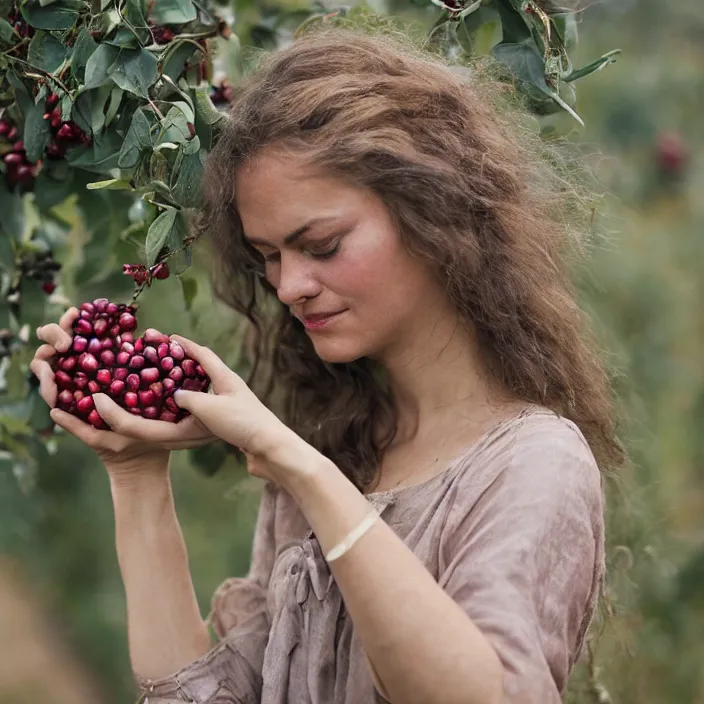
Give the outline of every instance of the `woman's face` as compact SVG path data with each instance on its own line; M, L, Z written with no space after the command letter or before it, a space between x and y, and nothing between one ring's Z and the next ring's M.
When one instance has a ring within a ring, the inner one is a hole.
M407 344L424 319L432 319L433 308L442 295L427 266L408 253L394 224L382 202L375 194L331 177L319 176L294 157L264 152L236 174L236 201L246 237L265 259L266 278L276 290L279 299L304 325L318 355L330 363L346 363L365 356L382 360L398 346ZM322 314L335 314L321 321L316 318Z

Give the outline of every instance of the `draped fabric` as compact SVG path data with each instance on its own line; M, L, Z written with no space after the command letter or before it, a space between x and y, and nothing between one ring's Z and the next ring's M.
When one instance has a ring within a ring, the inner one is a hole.
M422 484L367 495L368 500L491 642L503 664L506 704L550 704L560 702L569 674L582 649L588 625L592 619L604 571L603 493L600 472L583 436L574 424L537 405L495 427L454 459L444 471ZM220 640L209 653L180 671L155 682L139 682L149 704L165 704L186 701L210 704L354 704L388 701L358 638L319 544L294 501L283 490L267 484L261 499L249 575L226 580L214 595L210 620Z

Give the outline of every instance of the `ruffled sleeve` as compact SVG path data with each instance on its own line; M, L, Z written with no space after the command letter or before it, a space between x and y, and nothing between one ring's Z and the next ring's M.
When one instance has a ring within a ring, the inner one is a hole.
M266 483L261 497L255 529L250 569L246 577L228 579L216 590L211 602L211 610L207 620L217 636L218 642L208 653L172 675L156 680L138 680L143 702L151 704L169 704L186 701L196 704L260 704L262 684L262 664L271 626L267 606L268 586L275 558L275 515L278 490L274 484Z
M494 647L504 667L504 703L509 704L559 704L571 670L580 651L594 610L604 569L602 493L600 473L586 442L574 425L555 419L554 423L532 426L528 423L500 463L501 468L475 504L465 505L469 500L458 490L441 538L439 584L458 602Z

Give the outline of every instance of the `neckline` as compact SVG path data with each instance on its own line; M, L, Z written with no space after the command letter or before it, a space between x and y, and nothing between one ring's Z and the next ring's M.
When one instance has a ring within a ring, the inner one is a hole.
M444 470L422 482L364 494L366 499L376 499L388 497L394 498L404 493L423 488L446 476L459 465L461 460L474 451L495 434L507 426L519 421L529 415L537 413L551 413L553 412L534 403L525 407L518 413L502 420L490 427L473 442L465 447L449 461L447 466Z

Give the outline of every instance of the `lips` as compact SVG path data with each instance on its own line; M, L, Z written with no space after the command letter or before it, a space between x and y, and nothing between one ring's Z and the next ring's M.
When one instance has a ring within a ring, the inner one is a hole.
M311 330L321 328L333 322L342 314L347 311L345 310L323 313L312 314L302 318L302 321L307 330Z

